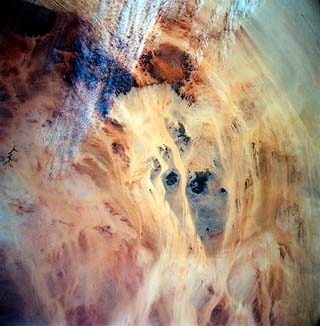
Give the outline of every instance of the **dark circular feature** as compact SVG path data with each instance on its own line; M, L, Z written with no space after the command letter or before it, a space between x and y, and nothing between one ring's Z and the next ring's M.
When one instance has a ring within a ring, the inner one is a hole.
M166 176L165 181L168 186L172 186L178 183L178 176L176 172L172 171Z
M210 172L196 172L195 175L194 179L190 182L190 187L193 193L199 194L203 192L207 187L207 185L208 179L211 174Z

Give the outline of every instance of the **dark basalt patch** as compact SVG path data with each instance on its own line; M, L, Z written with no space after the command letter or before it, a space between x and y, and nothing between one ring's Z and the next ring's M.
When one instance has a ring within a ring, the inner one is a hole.
M181 154L182 155L190 149L190 146L192 141L191 137L187 135L184 125L181 122L177 121L173 123L174 122L167 121L166 124L167 129L169 133L174 141Z
M77 51L75 56L71 61L71 70L68 76L68 80L71 85L73 85L83 81L89 90L97 88L98 84L102 83L103 87L97 105L97 107L101 115L105 117L108 113L112 102L112 97L122 94L127 94L131 89L131 88L136 86L135 80L131 73L124 68L114 59L102 53L98 50L94 48L92 49L83 42L78 53Z
M208 171L204 171L206 172L195 172L195 174L188 185L192 192L196 194L200 194L207 190L207 183L210 176L213 174Z
M153 52L151 51L145 52L147 53L142 54L139 60L141 67L142 71L147 72L148 72L152 73L153 67L152 63L151 63L153 56Z
M175 171L171 171L165 178L165 181L166 185L170 187L175 186L179 183L179 176Z
M90 91L100 88L100 95L96 104L96 107L103 117L106 117L113 103L113 97L122 94L127 94L132 88L137 86L136 82L132 74L118 61L100 49L93 38L93 27L75 15L71 14L61 14L57 23L49 55L47 64L50 69L56 68L56 64L62 67L65 82L70 88L77 89L79 84L83 84Z
M66 80L72 87L81 82L84 82L89 90L96 89L99 83L103 84L101 95L97 106L101 114L105 116L108 111L110 103L110 97L122 94L127 94L131 89L133 87L137 86L134 78L131 73L127 70L117 61L99 50L83 36L80 36L77 43L74 47L74 56L70 61L70 69L66 79Z
M220 194L223 195L227 195L228 193L226 189L222 187L221 189L220 187Z
M177 137L183 140L184 144L187 145L190 141L191 139L186 133L184 125L181 123L177 123L179 124L178 133Z
M103 90L99 100L97 106L100 112L104 116L106 116L109 110L110 103L109 98L114 95L117 96L121 94L126 95L132 88L137 86L136 82L134 78L131 73L122 67L113 60L110 60L106 58L105 62L110 62L110 70L106 73L107 77L105 77Z

